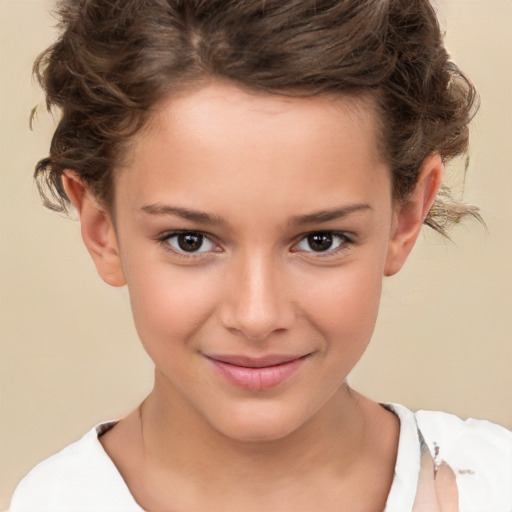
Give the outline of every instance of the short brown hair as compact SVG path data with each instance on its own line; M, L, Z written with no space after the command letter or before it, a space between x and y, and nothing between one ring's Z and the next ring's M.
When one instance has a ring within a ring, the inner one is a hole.
M62 116L52 140L49 156L37 163L35 177L46 206L65 211L69 202L60 180L65 169L73 169L106 207L112 204L115 169L129 140L147 121L155 104L176 90L183 90L204 80L219 77L255 90L311 96L322 94L367 94L373 97L377 106L383 154L392 171L395 199L404 202L414 188L422 162L429 155L438 152L445 161L466 152L468 144L468 124L476 110L477 96L474 87L447 54L435 12L428 0L61 0L57 9L61 32L59 39L36 59L34 70L46 94L48 108L59 107ZM445 187L424 223L443 233L448 225L469 214L478 217L477 209L453 201Z

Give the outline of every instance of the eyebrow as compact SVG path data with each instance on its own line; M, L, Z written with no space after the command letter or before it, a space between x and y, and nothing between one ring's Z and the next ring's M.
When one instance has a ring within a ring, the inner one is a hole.
M221 217L197 210L187 208L168 205L163 205L156 203L154 204L146 205L141 208L141 210L148 214L157 216L170 215L176 216L186 220L212 225L223 225L227 224L227 221Z
M228 223L224 218L202 211L169 205L155 204L145 205L140 209L147 214L158 216L171 215L187 220L212 225L227 225ZM364 210L372 210L371 205L364 203L359 203L339 208L334 208L322 210L299 216L295 216L290 219L289 224L295 225L299 225L328 222L342 218L354 212Z
M290 221L291 224L301 225L305 224L322 223L327 222L345 217L354 212L365 210L372 210L371 205L364 203L356 203L358 204L349 205L344 207L327 209L303 215L293 217Z

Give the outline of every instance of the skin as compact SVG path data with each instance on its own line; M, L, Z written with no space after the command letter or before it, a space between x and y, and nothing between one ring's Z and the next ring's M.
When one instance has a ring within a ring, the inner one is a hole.
M80 216L83 237L101 277L112 286L128 285L135 323L142 343L155 364L155 387L142 406L100 439L137 500L146 510L323 510L382 511L392 480L400 426L394 414L349 389L345 379L363 353L371 337L377 315L383 276L398 272L412 248L441 182L443 166L437 154L425 159L414 193L406 203L396 204L392 198L390 170L378 153L376 124L370 101L360 98L289 98L245 91L228 83L214 83L159 104L148 128L135 136L125 166L116 174L114 216L99 205L72 171L65 174L64 186ZM270 389L245 389L224 378L210 358L223 354L258 358L274 355L303 358L292 376ZM180 250L176 230L205 234L199 253ZM307 238L311 233L336 234L329 249L315 252Z

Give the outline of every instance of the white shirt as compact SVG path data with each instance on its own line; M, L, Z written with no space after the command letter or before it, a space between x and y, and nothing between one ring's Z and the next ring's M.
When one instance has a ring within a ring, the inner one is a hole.
M451 414L432 411L419 411L415 413L400 405L390 403L387 407L400 418L400 432L395 474L387 501L385 512L413 512L426 510L433 512L435 497L421 499L419 489L420 474L426 475L434 481L433 471L421 470L426 457L432 461L435 470L446 464L456 477L460 512L512 512L512 432L487 421L470 419L465 421ZM118 470L101 445L98 436L112 426L113 421L97 425L81 439L37 465L19 484L12 498L10 512L145 512L135 501ZM429 487L426 494L434 491Z

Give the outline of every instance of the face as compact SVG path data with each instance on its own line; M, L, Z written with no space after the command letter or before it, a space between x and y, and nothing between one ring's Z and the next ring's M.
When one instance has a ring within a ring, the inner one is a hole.
M389 169L379 158L373 113L367 101L344 98L289 98L245 92L233 86L216 84L161 104L149 129L137 135L128 163L116 176L115 229L119 263L129 289L135 323L143 344L156 366L156 389L221 433L239 440L280 439L331 408L347 376L366 348L373 331L393 233L396 228Z

